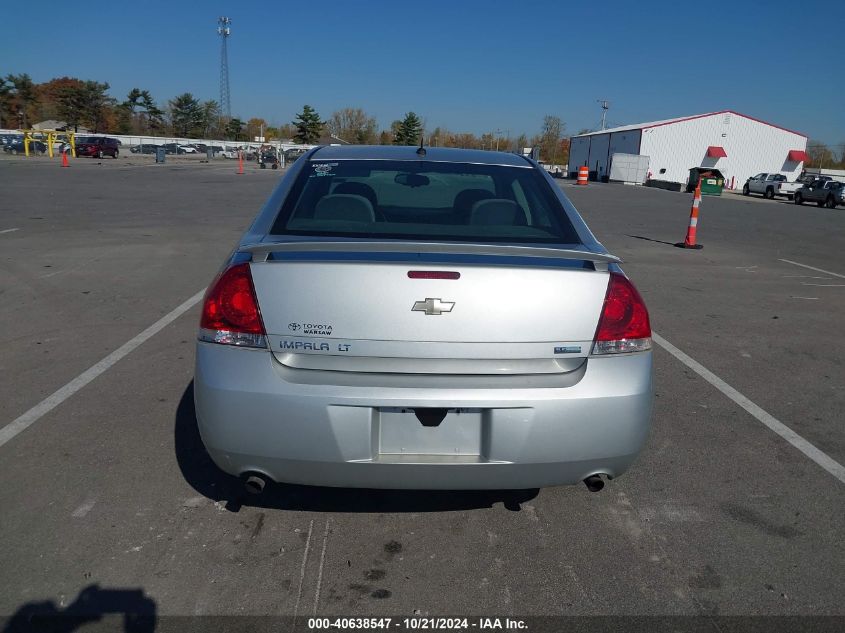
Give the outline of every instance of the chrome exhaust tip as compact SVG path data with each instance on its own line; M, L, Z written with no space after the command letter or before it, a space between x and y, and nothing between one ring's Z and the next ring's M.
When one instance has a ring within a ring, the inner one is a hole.
M605 484L600 475L596 474L597 475L592 475L584 479L583 481L585 485L590 492L598 492L602 490Z
M265 477L262 475L254 473L247 475L243 485L249 494L258 495L263 492L267 482Z

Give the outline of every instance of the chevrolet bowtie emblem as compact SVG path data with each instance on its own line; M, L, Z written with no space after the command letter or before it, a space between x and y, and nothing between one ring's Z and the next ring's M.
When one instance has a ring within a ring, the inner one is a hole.
M427 315L440 315L444 312L451 312L455 304L454 302L445 302L438 298L426 298L425 301L419 301L415 302L412 311L418 311L423 312Z

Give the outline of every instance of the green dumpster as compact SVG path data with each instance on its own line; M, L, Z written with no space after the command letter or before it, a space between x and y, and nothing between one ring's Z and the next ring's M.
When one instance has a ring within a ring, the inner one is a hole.
M687 188L688 192L694 191L695 185L700 179L701 183L701 191L702 195L709 195L720 196L724 186L724 177L719 170L712 168L707 168L695 167L690 169L690 175Z

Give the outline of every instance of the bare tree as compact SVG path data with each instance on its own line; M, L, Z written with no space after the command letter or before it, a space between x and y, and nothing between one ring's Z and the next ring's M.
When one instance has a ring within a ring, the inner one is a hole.
M376 120L360 108L351 108L347 107L333 113L327 123L327 127L332 135L344 141L355 144L373 144L378 141Z
M552 164L555 164L556 158L561 136L565 129L565 125L559 117L551 115L546 115L543 120L543 124L541 134L541 151L544 158Z
M818 167L822 168L826 167L830 168L836 161L834 154L826 144L815 140L810 140L807 146L807 153L811 159L804 166Z

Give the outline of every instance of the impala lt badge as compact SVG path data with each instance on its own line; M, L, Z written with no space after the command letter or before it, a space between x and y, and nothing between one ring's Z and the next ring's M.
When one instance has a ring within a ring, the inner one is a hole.
M423 312L427 315L440 315L444 312L451 312L455 304L454 302L445 302L438 298L426 298L425 301L419 301L415 302L411 310Z

